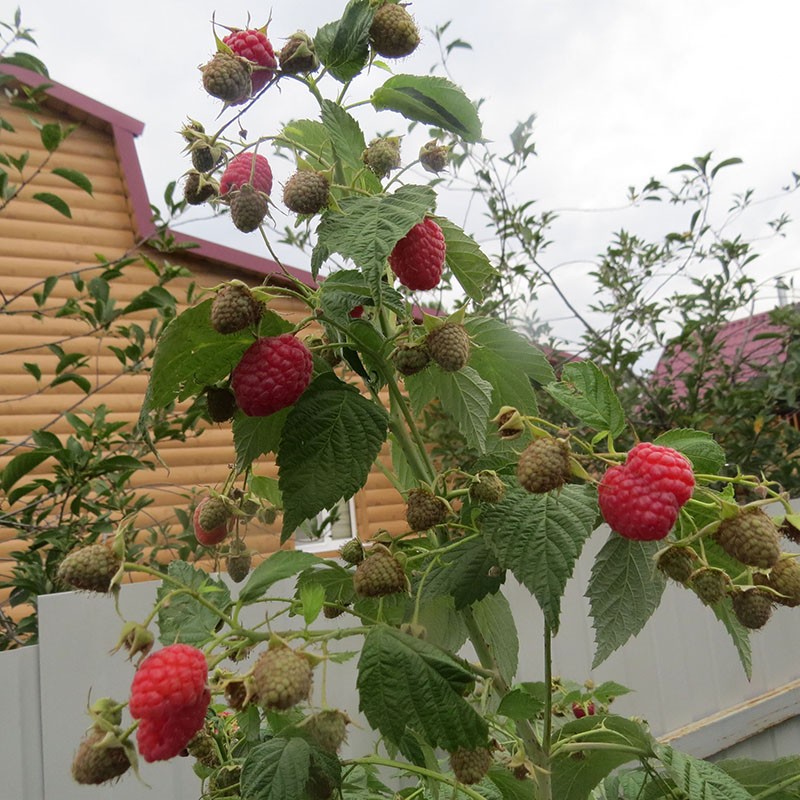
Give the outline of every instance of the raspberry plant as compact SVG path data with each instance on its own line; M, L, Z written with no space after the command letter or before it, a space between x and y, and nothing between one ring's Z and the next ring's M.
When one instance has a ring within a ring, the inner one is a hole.
M235 599L224 582L181 561L172 563L145 622L127 622L120 643L134 657L150 650L155 625L161 644L191 648L191 661L208 660L207 682L193 678L190 718L169 711L188 705L172 677L144 667L157 708L142 704L140 679L134 679L137 723L125 728L112 700L92 717L131 756L134 729L144 758L155 761L188 746L206 798L239 797L250 800L396 795L388 783L399 775L421 783L404 794L448 792L473 798L584 800L588 798L747 798L762 775L700 761L657 742L643 722L613 714L610 704L625 689L617 684L572 684L552 676L551 644L560 627L562 595L583 547L604 517L614 529L597 557L588 588L596 640L595 666L638 633L658 606L669 574L688 592L708 570L725 577L712 609L730 634L746 671L750 669L748 629L759 627L796 579L770 581L771 569L743 564L716 542L718 530L743 512L734 490L750 491L747 514L770 503L783 504L786 517L749 529L748 537L798 530L782 488L745 474L721 475L726 455L706 432L675 429L625 451L631 428L608 378L592 361L569 364L557 381L544 354L499 320L470 312L496 274L474 239L437 211L435 185L407 182L409 163L394 176L365 162L364 106L433 127L432 136L470 143L481 140L481 124L475 106L457 86L442 77L394 73L365 100L352 100L360 78L398 51L375 46L377 14L383 38L387 19L400 18L406 43L420 35L411 17L377 1L351 0L340 19L321 26L314 37L295 35L308 69L277 70L257 95L233 109L215 134L193 124L194 142L225 155L203 178L224 183L217 211L247 184L269 196L268 159L274 147L294 155L298 170L326 176L330 196L320 215L300 217L314 246L309 265L318 285L308 286L286 274L251 290L264 310L258 319L221 331L214 324L210 297L177 317L160 336L139 426L146 431L152 415L173 402L231 382L238 406L230 425L237 459L218 495L243 513L243 498L256 516L282 514L282 540L362 487L385 441L392 453L391 479L407 500L408 531L397 536L381 533L343 561L287 549L267 557L247 578ZM516 624L502 590L507 572L527 588L544 619L543 681L516 683ZM339 754L353 710L328 706L326 666L342 659L354 664L360 712L375 732L375 748L367 754ZM279 91L309 91L319 104L319 118L298 120L246 142L225 138L232 121L248 115L247 130L255 130L260 95L278 103ZM449 317L420 312L414 284L395 280L398 244L404 265L437 276L445 268L467 301ZM434 400L476 456L466 465L432 455L418 424ZM436 226L445 248L438 247L405 248L409 231ZM304 305L306 316L292 323L270 308L271 301L287 296ZM557 422L540 416L536 400L541 392L560 409ZM278 480L260 474L260 458L275 452ZM128 559L123 569L160 575L152 568ZM242 611L255 606L260 624L249 628ZM269 250L274 231L263 223L257 228ZM798 785L800 763L779 787ZM275 584L293 579L291 597ZM217 54L231 55L225 42L217 39ZM468 640L477 658L460 655ZM320 720L334 722L322 737ZM345 653L329 646L346 641Z

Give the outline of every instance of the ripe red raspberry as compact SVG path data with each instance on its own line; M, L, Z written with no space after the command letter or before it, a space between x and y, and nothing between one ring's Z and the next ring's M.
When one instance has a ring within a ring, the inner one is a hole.
M397 243L389 257L389 264L402 285L414 291L430 290L438 285L444 268L446 247L444 236L440 227L432 219L426 219L410 229L407 235Z
M312 372L312 355L306 346L294 335L286 333L279 336L260 338L246 351L233 371L231 383L237 403L243 412L249 416L267 416L295 403L308 386Z
M273 181L272 172L268 161L263 155L247 152L242 152L232 158L228 164L221 178L219 191L221 196L226 196L232 191L240 188L245 184L249 184L257 191L269 196L271 192Z
M179 714L183 709L194 706L205 697L208 668L204 652L187 644L177 643L156 651L143 660L132 681L129 709L134 719Z
M263 30L251 29L234 31L224 38L223 42L229 46L235 54L251 62L254 67L251 78L253 95L259 92L269 81L273 76L277 63L273 47Z
M649 443L640 443L629 452L625 464L612 467L605 473L599 485L598 496L601 513L611 528L626 538L643 541L656 540L666 537L677 520L680 509L690 498L694 487L694 479L691 464L687 458L673 449Z
M206 688L202 696L195 704L181 708L172 714L142 717L137 730L137 747L145 761L150 762L170 759L180 754L194 736L203 726L207 709L210 701L210 691Z

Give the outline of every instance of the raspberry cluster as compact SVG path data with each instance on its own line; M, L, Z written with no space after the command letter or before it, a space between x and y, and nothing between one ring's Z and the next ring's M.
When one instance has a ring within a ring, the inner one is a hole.
M81 547L72 551L67 555L59 566L57 576L59 580L75 589L100 593L109 592L110 582L120 567L121 561L108 546L99 543Z
M665 538L676 522L680 509L691 497L694 486L694 478L691 464L685 456L671 448L650 443L640 443L629 451L625 464L612 467L606 471L599 485L598 496L601 513L611 528L626 538L642 541L657 540Z
M132 683L129 707L132 718L140 720L137 732L138 750L147 762L169 759L179 754L203 725L210 700L210 694L207 684L207 662L203 652L189 645L179 643L168 646L150 655L142 661Z

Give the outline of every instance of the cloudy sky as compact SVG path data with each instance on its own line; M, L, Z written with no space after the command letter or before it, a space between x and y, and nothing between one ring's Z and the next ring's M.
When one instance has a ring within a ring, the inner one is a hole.
M473 50L455 50L449 65L453 77L472 98L483 98L484 134L502 150L516 122L536 112L535 138L539 155L514 190L518 200L535 199L541 208L560 210L547 266L559 266L565 288L582 308L592 300L584 275L613 232L621 227L653 233L669 231L665 206L623 211L628 186L644 184L651 176L665 177L670 167L712 150L717 157L741 156L745 163L720 174L722 214L731 193L751 188L763 203L752 210L744 223L749 236L766 235L766 221L781 211L800 217L798 195L770 201L800 168L800 110L795 87L800 70L800 52L795 41L800 25L800 4L787 0L552 0L524 3L519 0L417 0L410 7L424 32L452 19L446 38L470 41ZM188 116L212 128L220 105L203 92L197 67L213 53L212 18L228 26L262 25L271 14L270 36L277 45L297 28L311 32L340 14L337 0L275 0L272 4L239 0L147 0L109 5L98 0L29 0L22 4L23 22L35 30L39 56L48 64L52 78L146 123L139 143L140 158L152 201L158 203L167 182L178 178L187 166L176 131ZM775 304L774 275L800 270L800 235L792 225L786 238L766 243L751 272L766 288L757 311ZM315 113L308 98L293 86L265 97L244 119L250 135L272 133L292 117ZM238 233L227 223L195 222L184 230L240 248L264 252L257 236ZM481 208L457 193L442 198L440 208L481 238ZM422 47L397 70L425 74L439 59L433 36L425 32ZM543 292L539 317L554 320L555 331L566 339L575 338L575 329L551 294ZM363 116L367 138L403 123L391 114ZM287 162L273 162L278 185L293 171ZM363 81L362 97L386 76L381 73ZM3 1L0 19L10 19L16 4ZM408 154L416 153L420 141L406 144Z

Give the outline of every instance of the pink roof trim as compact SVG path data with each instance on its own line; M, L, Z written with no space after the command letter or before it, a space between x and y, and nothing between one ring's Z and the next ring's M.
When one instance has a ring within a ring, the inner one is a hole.
M47 85L47 95L110 125L123 173L128 187L136 232L143 237L154 235L156 228L152 221L150 204L135 144L135 137L141 135L144 129L143 123L116 110L37 73L14 65L2 65L0 72L10 75L21 83L30 86ZM193 243L197 245L189 251L193 255L259 275L283 274L281 266L271 259L260 257L196 237L169 231L178 243ZM287 266L285 270L298 280L307 285L315 285L311 272Z

